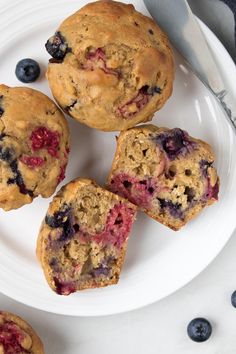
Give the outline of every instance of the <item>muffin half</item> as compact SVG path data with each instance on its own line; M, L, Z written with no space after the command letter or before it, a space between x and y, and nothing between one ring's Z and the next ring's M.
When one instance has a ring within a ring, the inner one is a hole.
M136 206L124 199L100 187L93 181L79 178L67 184L61 190L54 198L49 208L39 234L37 248L37 254L42 266L46 278L50 287L57 293L63 295L68 295L74 291L90 288L101 287L117 283L124 260L129 235L136 213Z
M143 125L121 133L117 140L117 148L113 163L108 180L108 187L112 192L128 199L133 203L140 207L146 213L158 221L174 230L178 230L201 211L204 207L213 203L218 199L219 181L215 168L213 167L214 155L210 145L200 140L190 137L188 133L178 128L173 129L159 128L153 125Z

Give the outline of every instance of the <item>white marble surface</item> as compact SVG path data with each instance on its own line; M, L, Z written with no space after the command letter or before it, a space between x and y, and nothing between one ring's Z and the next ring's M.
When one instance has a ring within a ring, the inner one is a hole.
M236 289L236 232L222 252L209 267L192 282L174 294L163 300L140 310L119 315L95 318L74 318L46 313L30 308L11 300L0 294L0 307L19 314L29 321L43 339L47 354L145 354L236 354L236 310L232 306L230 300L231 293ZM187 337L186 328L189 321L196 316L203 316L211 321L213 328L212 337L205 343L194 343Z

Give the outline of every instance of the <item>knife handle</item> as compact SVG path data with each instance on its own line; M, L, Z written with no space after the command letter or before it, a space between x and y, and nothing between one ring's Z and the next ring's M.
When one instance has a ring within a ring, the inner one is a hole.
M235 99L231 96L231 94L224 89L224 90L219 91L218 93L214 93L222 107L224 112L225 112L229 120L232 124L235 130L236 128L236 103Z

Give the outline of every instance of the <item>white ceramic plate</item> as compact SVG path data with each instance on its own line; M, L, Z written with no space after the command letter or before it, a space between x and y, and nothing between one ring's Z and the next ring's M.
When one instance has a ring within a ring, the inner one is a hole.
M185 128L193 136L207 140L214 148L217 158L216 163L221 180L220 202L209 208L182 230L176 233L157 223L144 215L140 214L132 232L125 264L119 284L102 289L85 291L65 297L54 294L47 285L35 255L35 247L39 226L46 212L50 200L36 199L32 204L8 213L0 211L0 291L8 296L33 307L60 314L90 316L112 314L138 308L165 297L181 287L191 280L209 264L227 242L236 224L235 214L236 206L236 161L235 157L236 139L231 129L211 95L201 83L186 67L182 59L176 54L176 77L173 95L164 108L157 115L153 122L161 126ZM39 61L43 72L40 81L30 86L51 95L44 74L48 59L44 44L48 37L52 34L63 19L83 5L86 1L52 0L36 0L33 5L31 0L5 2L0 11L1 18L0 27L1 38L0 45L0 81L13 86L20 85L14 74L15 65L20 58L31 57ZM69 119L72 136L72 148L66 182L78 176L94 177L99 183L104 183L115 148L115 134L98 132L81 125ZM225 76L228 85L232 92L236 74L236 70L226 51L210 31L202 25L203 30ZM132 1L138 10L147 13L142 1Z

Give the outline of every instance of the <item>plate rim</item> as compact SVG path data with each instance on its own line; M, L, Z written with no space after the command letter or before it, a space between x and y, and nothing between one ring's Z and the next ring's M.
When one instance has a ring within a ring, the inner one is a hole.
M60 311L55 311L40 305L37 307L34 305L28 303L23 300L8 294L7 291L5 293L1 288L1 292L8 297L13 299L30 307L50 313L62 315L65 315L77 317L91 317L111 315L118 314L126 312L131 311L145 307L163 299L164 298L173 294L178 291L189 283L209 266L209 265L219 254L224 248L228 242L234 231L236 227L235 225L234 229L228 239L224 245L216 255L210 260L208 264L184 284L177 289L165 296L159 299L151 301L148 301L142 305L136 305L127 309L124 305L124 309L118 309L111 311L103 311L103 313L91 313L81 314L64 312L63 309ZM214 54L215 54L215 50L212 47L212 41L218 46L224 57L227 58L227 61L234 65L233 61L226 49L215 35L202 21L198 19L199 23ZM236 67L234 67L235 72L236 74Z

